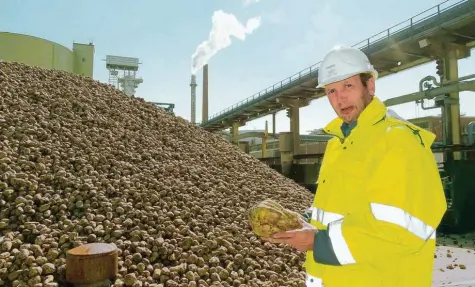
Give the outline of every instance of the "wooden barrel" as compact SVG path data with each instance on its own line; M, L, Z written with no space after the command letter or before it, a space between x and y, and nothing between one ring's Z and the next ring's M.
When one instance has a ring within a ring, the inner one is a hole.
M118 273L118 251L116 246L112 244L100 243L92 243L79 246L68 251L66 257L66 282L73 284L92 284L116 277Z

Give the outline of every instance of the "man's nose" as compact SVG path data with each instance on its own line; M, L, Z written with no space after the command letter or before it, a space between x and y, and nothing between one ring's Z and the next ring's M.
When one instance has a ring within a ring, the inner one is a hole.
M346 101L346 93L340 90L336 90L338 91L335 91L335 96L338 104L345 102L343 101Z

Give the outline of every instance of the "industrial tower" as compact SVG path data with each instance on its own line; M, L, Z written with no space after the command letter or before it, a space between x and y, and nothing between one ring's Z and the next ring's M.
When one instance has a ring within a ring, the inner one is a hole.
M194 125L196 122L196 86L197 88L196 80L196 76L193 74L191 77L190 88L191 86L191 121Z
M121 87L122 92L129 96L135 96L135 90L139 84L143 82L142 78L137 78L136 75L140 63L138 58L125 57L108 55L106 57L106 67L109 71L109 83L117 88Z
M207 121L208 119L208 64L207 64L203 66L203 93L202 98L203 96L202 109L202 123ZM192 74L190 83L191 91L191 122L196 125L196 89L197 85L196 80L196 75Z

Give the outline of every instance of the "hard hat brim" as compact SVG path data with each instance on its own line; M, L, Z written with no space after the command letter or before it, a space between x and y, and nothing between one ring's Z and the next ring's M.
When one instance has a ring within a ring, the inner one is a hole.
M373 69L373 70L364 71L360 71L346 74L338 76L333 77L328 79L323 83L319 83L316 88L318 89L323 88L325 88L326 85L344 80L359 74L364 73L368 73L372 74L373 78L376 80L378 77L378 73L377 71Z
M326 85L337 82L347 79L355 75L360 74L358 73L348 73L350 74L339 75L341 76L336 76L326 80L325 82L318 85L317 88L324 88Z

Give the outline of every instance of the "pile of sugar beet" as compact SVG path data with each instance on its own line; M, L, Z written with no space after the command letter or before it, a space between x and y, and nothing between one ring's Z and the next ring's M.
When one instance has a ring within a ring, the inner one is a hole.
M83 244L97 242L114 243L119 251L119 274L113 286L305 286L304 255L287 246L277 246L261 240L251 231L247 216L250 207L260 201L269 198L296 212L303 212L312 202L312 194L240 150L219 136L205 131L180 118L166 113L140 98L126 96L114 87L83 77L59 71L42 69L19 64L0 61L0 286L61 286L65 283L66 251Z

